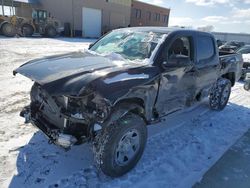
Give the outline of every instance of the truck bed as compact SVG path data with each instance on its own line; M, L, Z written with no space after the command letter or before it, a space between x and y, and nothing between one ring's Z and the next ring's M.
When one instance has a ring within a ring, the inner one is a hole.
M235 80L238 81L242 75L243 60L242 55L237 53L231 52L219 51L219 60L221 65L222 73L222 74L229 73L235 73Z

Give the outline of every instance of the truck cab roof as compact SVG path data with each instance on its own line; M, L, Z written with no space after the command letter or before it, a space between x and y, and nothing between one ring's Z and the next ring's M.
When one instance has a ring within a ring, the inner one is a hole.
M136 32L154 32L166 34L175 33L184 33L201 34L206 34L212 36L213 36L213 34L206 32L196 30L192 29L181 28L177 27L154 27L151 26L147 27L138 27L122 28L117 30L128 30Z

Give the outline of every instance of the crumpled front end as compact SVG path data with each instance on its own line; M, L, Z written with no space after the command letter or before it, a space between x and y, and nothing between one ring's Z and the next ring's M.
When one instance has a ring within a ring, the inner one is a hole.
M30 93L31 99L30 105L26 107L21 111L20 115L25 118L25 123L31 123L42 131L49 138L50 142L61 146L67 148L75 144L79 144L87 141L91 139L93 135L95 130L95 126L101 126L95 123L102 123L107 117L109 113L108 103L96 94L94 93L89 93L84 96L79 97L69 96L50 96L39 84L35 83L32 88Z

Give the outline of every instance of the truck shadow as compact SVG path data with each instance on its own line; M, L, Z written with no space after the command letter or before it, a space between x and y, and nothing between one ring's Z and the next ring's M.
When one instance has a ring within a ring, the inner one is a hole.
M123 177L114 179L105 176L96 169L93 165L93 155L91 151L91 146L87 144L73 147L70 151L66 151L54 145L49 145L47 140L43 134L39 131L33 136L27 145L19 149L19 154L16 161L17 171L17 175L13 176L9 188L22 187L44 187L48 186L53 187L101 187L107 185L113 185L113 187L119 187L117 184L121 185L134 182L136 176L136 182L145 181L146 176L157 172L159 166L155 163L162 160L166 162L165 167L170 164L175 166L175 159L179 157L180 153L186 149L191 155L185 158L187 165L184 169L180 167L173 169L181 171L190 170L188 165L193 164L203 158L205 151L201 152L194 151L197 149L209 147L214 140L209 137L214 132L219 135L223 135L227 127L227 123L222 122L225 114L230 114L230 121L235 122L240 121L240 125L235 124L235 137L240 137L244 131L249 128L250 116L250 109L230 102L224 111L218 112L207 110L207 105L203 102L195 107L171 116L164 121L149 128L149 132L154 132L150 137L144 154L137 167ZM164 178L167 186L171 186L180 183L178 177L173 177L174 174L166 168L164 172ZM197 140L193 141L192 139L200 136L201 132L205 134L208 132L208 137L205 136L197 139L202 142L200 147L193 147L194 142L197 144ZM181 147L180 148L171 146L185 141L185 148ZM223 141L223 145L218 147L229 149L225 145L227 142L231 144L231 140ZM179 131L178 136L174 137L177 140L173 141L174 131ZM203 173L208 164L201 166ZM161 147L156 146L158 142L163 142ZM151 136L155 134L161 134L159 137ZM185 178L185 174L180 173L183 177L179 178ZM200 124L195 120L200 118ZM221 125L215 125L221 120ZM219 156L213 157L218 160ZM206 161L209 165L212 162ZM225 140L230 138L229 135ZM192 146L188 146L189 142ZM201 139L208 139L204 141ZM186 131L181 132L183 129Z

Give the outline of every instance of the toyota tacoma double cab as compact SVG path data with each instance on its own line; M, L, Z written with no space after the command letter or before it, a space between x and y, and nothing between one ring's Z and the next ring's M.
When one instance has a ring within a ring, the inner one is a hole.
M147 139L147 125L158 122L165 116L193 105L208 96L210 108L214 110L222 110L228 102L232 87L241 75L243 61L241 55L227 52L219 53L214 36L208 33L190 30L171 28L149 27L140 27L114 30L101 38L93 44L87 50L30 61L13 71L14 76L18 73L23 75L34 81L30 94L31 103L22 110L20 115L25 118L25 123L31 123L42 131L51 142L67 149L74 145L91 142L97 165L106 175L113 177L121 176L129 171L137 164L143 153Z

